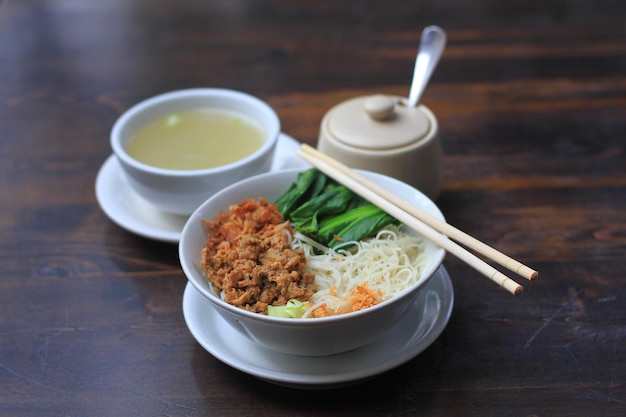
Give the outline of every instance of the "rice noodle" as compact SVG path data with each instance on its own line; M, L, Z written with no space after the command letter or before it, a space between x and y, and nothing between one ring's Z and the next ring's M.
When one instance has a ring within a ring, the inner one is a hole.
M294 247L302 247L308 260L304 269L316 275L315 282L317 289L311 300L313 305L302 317L306 317L317 308L323 305L333 311L341 312L346 308L342 304L355 288L365 284L369 289L382 292L382 301L389 299L420 280L423 265L426 259L424 253L424 243L422 239L414 235L409 234L394 226L388 226L373 238L358 242L344 242L339 248L327 249L323 254L319 254L319 244L297 235L294 239Z

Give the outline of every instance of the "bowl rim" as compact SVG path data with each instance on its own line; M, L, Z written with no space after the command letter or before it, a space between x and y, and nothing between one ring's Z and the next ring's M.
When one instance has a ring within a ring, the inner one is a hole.
M261 157L271 150L277 142L281 129L280 120L275 110L267 103L259 98L247 93L237 90L224 88L200 87L165 92L145 99L135 104L122 113L115 122L110 133L110 144L114 153L121 161L137 170L153 174L175 177L194 177L199 175L216 174L236 170ZM164 103L198 97L210 97L234 98L255 105L271 119L271 127L267 133L267 137L262 146L250 155L231 163L211 168L188 170L178 170L158 167L141 162L130 156L120 141L122 129L135 117L155 106Z
M211 204L212 200L219 198L248 181L261 181L269 177L280 175L295 175L305 169L295 168L292 169L259 174L239 181L217 192L202 203L191 215L184 226L179 243L179 260L185 276L190 283L207 299L218 307L236 315L240 315L248 319L268 324L276 324L296 326L312 326L325 325L368 315L374 314L379 310L389 308L393 302L412 295L416 295L419 291L432 277L441 265L446 254L445 250L432 243L435 248L435 258L431 268L423 276L419 281L406 288L393 297L374 306L354 312L327 317L315 318L285 318L265 315L248 311L225 302L213 291L209 291L203 286L196 282L196 273L208 281L208 288L213 286L201 272L200 266L194 266L191 262L187 262L187 237L192 227L198 227L198 220L204 218L201 214L207 205ZM445 221L443 214L432 200L419 190L399 180L389 176L371 171L356 169L360 173L365 175L382 178L410 188L420 198L430 202L435 210L431 214L440 219Z

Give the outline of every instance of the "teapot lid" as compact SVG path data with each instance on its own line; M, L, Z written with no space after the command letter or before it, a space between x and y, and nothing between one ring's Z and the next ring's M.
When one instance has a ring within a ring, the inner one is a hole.
M327 129L329 134L338 141L353 147L372 150L387 150L403 147L417 142L426 136L430 128L430 124L427 117L419 107L412 108L406 107L406 99L397 96L375 95L355 98L341 103L331 109L328 115Z

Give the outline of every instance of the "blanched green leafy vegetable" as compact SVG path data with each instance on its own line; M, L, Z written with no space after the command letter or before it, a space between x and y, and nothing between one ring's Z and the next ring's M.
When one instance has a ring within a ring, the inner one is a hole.
M358 241L373 234L386 225L390 224L397 223L396 219L391 216L373 204L367 204L348 211L338 216L325 220L320 226L318 233L318 237L328 244L326 246L333 247L345 241Z
M289 219L293 222L295 230L309 236L318 242L329 247L333 247L345 241L357 241L372 235L388 224L399 224L397 220L379 208L355 194L344 186L339 184L315 168L312 168L299 174L296 180L283 195L278 198L275 203L285 219Z
M303 202L318 195L325 186L327 177L317 175L316 170L310 169L298 174L296 182L292 183L288 190L275 201L274 203L285 218L289 217L293 209L298 207Z
M300 301L296 299L290 299L285 305L281 306L275 306L269 305L267 312L269 316L287 318L299 318L302 316L309 306L308 304Z
M341 185L331 184L326 187L322 193L312 198L291 212L289 217L295 224L296 230L306 233L315 233L319 226L319 220L327 216L340 213L346 209L353 196L352 191Z

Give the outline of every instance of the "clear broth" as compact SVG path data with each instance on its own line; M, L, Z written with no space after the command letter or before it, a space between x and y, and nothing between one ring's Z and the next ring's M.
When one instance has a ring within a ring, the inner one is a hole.
M264 142L264 132L258 124L238 113L208 109L189 109L170 114L147 124L140 129L130 141L126 149L129 155L141 162L156 167L177 170L193 170L213 168L233 163L250 155L260 148Z

